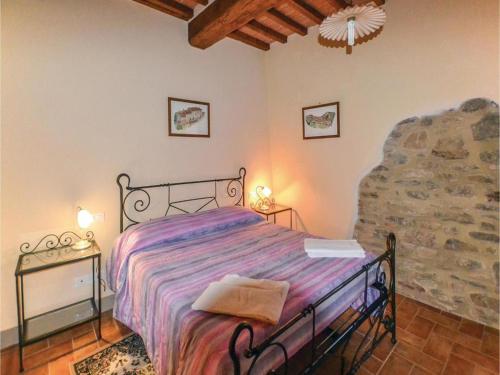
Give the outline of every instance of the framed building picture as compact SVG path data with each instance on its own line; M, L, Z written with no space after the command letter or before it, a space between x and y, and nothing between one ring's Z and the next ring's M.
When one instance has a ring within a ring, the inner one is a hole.
M205 102L168 97L169 136L200 137L210 137L210 104Z
M339 106L339 102L334 102L315 106L305 107L302 109L303 123L303 139L330 138L340 137L340 122L339 118L340 114Z

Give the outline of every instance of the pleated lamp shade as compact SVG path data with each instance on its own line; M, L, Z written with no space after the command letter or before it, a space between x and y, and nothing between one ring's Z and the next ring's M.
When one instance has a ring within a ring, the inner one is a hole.
M361 6L354 6L346 8L326 18L321 24L319 28L320 35L324 38L338 42L345 41L351 46L355 44L355 40L369 35L375 32L385 24L386 18L386 13L382 8L371 5L365 5Z

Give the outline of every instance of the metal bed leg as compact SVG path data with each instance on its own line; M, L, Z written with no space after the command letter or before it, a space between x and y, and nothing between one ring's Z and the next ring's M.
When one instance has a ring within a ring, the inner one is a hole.
M389 248L391 255L390 271L391 275L391 291L390 289L391 297L391 307L393 322L392 320L391 335L392 333L391 341L394 345L397 341L396 332L396 253L395 255L396 249L396 237L392 232L388 237L388 242Z

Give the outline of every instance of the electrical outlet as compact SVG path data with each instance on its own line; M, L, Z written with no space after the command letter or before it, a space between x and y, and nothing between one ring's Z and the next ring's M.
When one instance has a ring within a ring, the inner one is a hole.
M87 285L91 285L92 283L92 274L87 274L89 275L85 275L74 278L74 288L79 288L83 287Z
M94 216L94 220L97 222L104 222L105 220L105 214L103 213L95 213Z

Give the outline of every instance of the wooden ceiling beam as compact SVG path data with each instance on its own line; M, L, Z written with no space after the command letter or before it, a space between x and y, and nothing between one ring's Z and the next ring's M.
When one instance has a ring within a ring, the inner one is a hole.
M191 8L176 1L172 0L133 0L142 4L157 10L176 17L184 20L188 20L192 18L194 14Z
M298 34L303 36L307 35L307 28L273 8L266 12L266 17L286 28Z
M198 4L206 6L207 4L208 6L208 0L192 0Z
M316 24L320 24L323 20L325 16L315 8L311 6L302 0L291 0L287 3L296 11Z
M343 0L327 0L328 3L335 8L335 11L345 8L349 6L350 5Z
M251 20L246 26L247 27L253 31L265 37L267 37L275 41L282 43L287 43L287 36L278 32L255 20Z
M256 48L266 51L270 49L270 45L267 43L259 39L249 35L241 31L237 30L227 35L229 36L228 37L233 39L239 41Z
M191 45L199 48L204 49L219 41L229 34L237 30L255 18L260 14L281 3L282 0L215 0L188 24L188 31L189 41Z
M373 3L377 6L380 6L385 4L385 0L352 0L348 2L344 0L327 0L328 3L335 8L336 11L347 7L353 5L364 5L368 4Z

